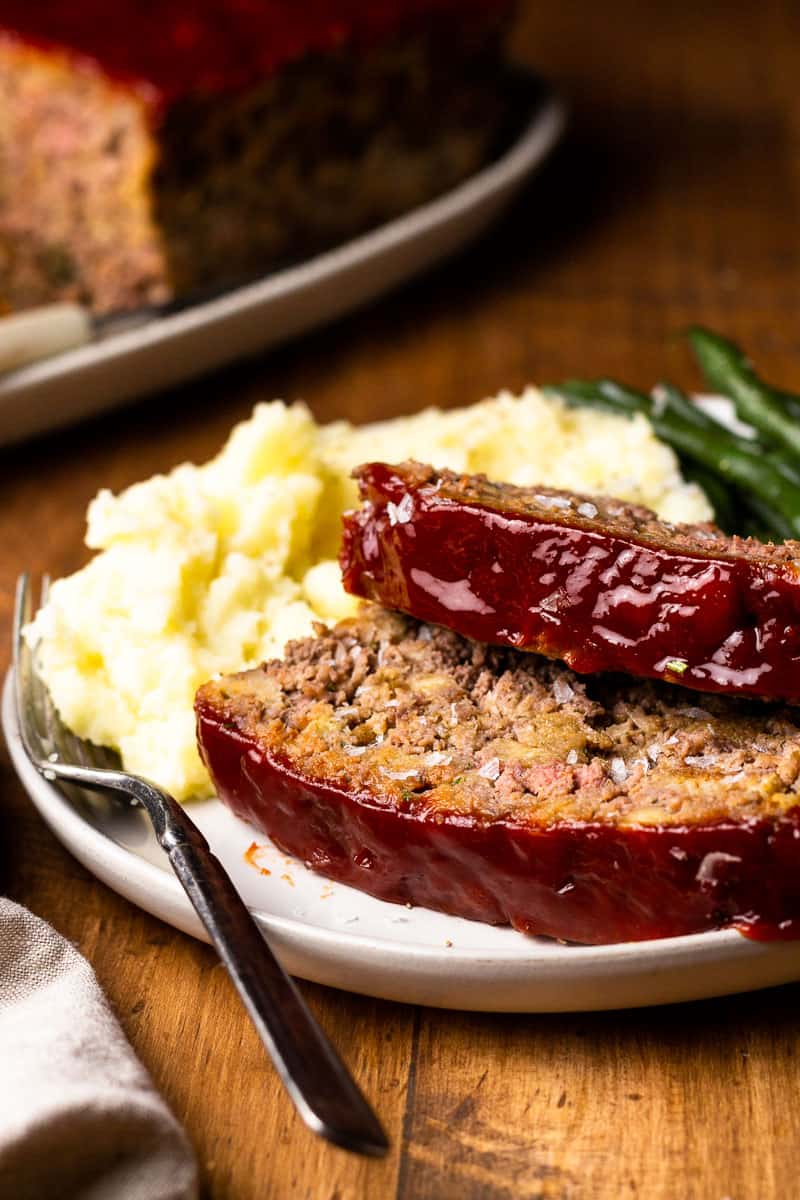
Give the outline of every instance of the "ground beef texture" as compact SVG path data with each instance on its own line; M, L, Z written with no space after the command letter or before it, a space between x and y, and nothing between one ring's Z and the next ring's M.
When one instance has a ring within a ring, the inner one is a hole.
M312 869L378 897L576 942L604 943L678 935L734 924L752 937L800 937L800 717L788 707L717 696L703 697L676 686L609 675L583 678L556 661L478 642L369 604L358 617L289 644L285 657L251 671L210 681L197 694L198 745L224 803Z

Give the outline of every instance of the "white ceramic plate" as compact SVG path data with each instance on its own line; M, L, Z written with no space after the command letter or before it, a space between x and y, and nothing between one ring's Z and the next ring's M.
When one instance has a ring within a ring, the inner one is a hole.
M663 940L598 947L570 946L417 908L411 910L374 899L343 885L328 882L279 852L215 800L190 806L192 814L289 970L302 978L378 997L441 1007L490 1011L574 1011L643 1006L724 995L800 979L800 943L754 943L732 930ZM203 930L160 850L142 811L112 807L104 797L74 792L71 798L56 785L43 780L27 759L20 744L13 705L12 676L8 675L3 697L3 724L13 763L34 804L59 839L97 877L137 905L187 933L203 938ZM253 866L244 857L255 840L262 847Z
M548 87L531 77L531 91L540 95L520 136L500 158L448 193L398 219L322 255L173 314L156 317L144 324L0 377L0 445L71 422L145 394L165 388L277 344L354 309L451 254L481 232L511 199L530 173L541 164L561 134L565 119L564 106Z

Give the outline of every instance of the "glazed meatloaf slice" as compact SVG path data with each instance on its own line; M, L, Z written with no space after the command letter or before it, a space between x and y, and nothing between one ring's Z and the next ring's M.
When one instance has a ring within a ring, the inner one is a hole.
M583 679L555 661L473 642L454 633L367 605L359 617L288 645L284 659L205 684L196 697L199 746L224 803L314 870L379 897L569 940L598 943L671 936L733 924L756 937L800 937L800 717L789 709L712 696L699 708L696 695L678 687L608 676Z
M160 302L236 282L325 249L425 202L477 170L504 142L514 103L501 43L510 0L398 0L374 6L359 0L271 0L234 4L226 0L120 0L111 7L95 0L8 0L0 9L0 300L16 309L55 299L79 299L99 313Z
M702 691L800 701L800 542L777 546L723 535L711 525L673 525L658 519L651 511L608 498L573 494L543 487L521 488L412 463L394 466L374 462L356 470L364 505L346 516L341 556L344 584L348 591L480 640L532 651L563 660L580 673L611 670L671 681Z

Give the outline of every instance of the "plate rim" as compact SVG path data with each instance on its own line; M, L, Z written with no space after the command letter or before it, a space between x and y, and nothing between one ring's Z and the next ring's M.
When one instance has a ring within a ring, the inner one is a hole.
M567 104L553 86L535 71L522 69L518 73L543 89L528 119L512 142L497 158L446 192L377 227L307 259L166 315L157 315L139 325L17 369L0 376L0 402L14 396L17 391L66 378L86 368L109 364L133 350L157 347L213 323L257 313L262 306L277 298L292 296L310 285L326 282L404 244L407 240L432 233L490 194L515 185L544 160L560 138L567 121Z

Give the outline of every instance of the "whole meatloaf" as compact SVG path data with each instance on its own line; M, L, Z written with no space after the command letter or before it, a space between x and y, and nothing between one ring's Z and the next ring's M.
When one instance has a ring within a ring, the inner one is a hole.
M562 659L580 673L612 670L671 681L702 691L800 701L800 542L773 545L723 535L711 525L675 525L659 520L653 512L614 499L579 495L542 487L520 488L410 462L396 466L373 462L356 470L364 505L346 516L341 558L344 586L351 592L483 641L503 644Z
M466 640L455 633L368 605L359 617L287 646L285 659L205 684L196 697L199 746L224 803L316 871L383 899L419 905L490 923L508 923L525 932L590 943L665 937L733 924L754 937L800 937L800 717L791 709L714 696L698 708L694 694L678 687L606 675L583 679L555 661Z
M504 136L512 99L503 65L501 38L510 0L387 0L373 5L362 0L121 0L2 0L0 18L0 302L16 309L52 299L78 299L100 312L165 301L174 296L239 280L337 243L420 204L457 183L484 163Z

